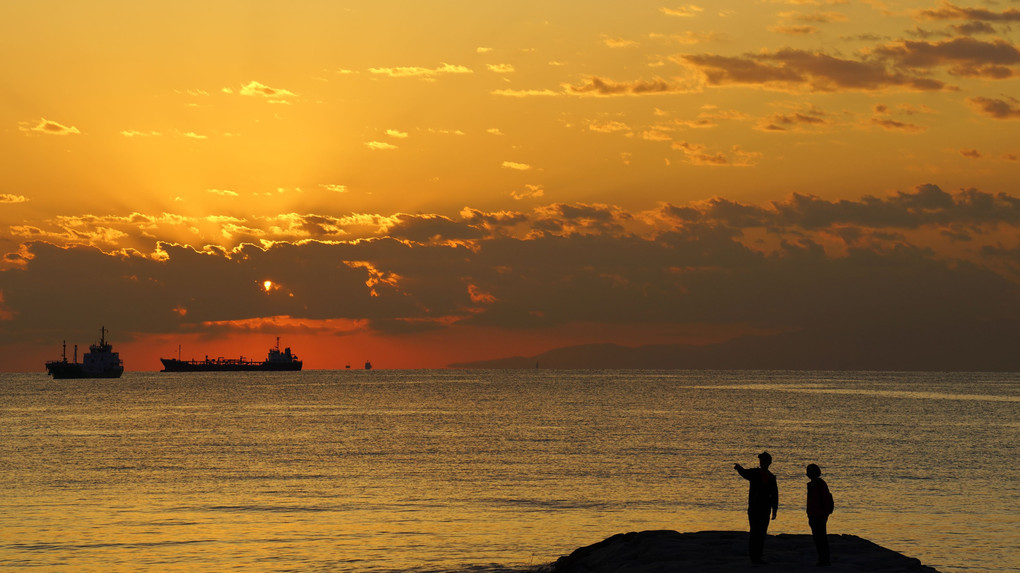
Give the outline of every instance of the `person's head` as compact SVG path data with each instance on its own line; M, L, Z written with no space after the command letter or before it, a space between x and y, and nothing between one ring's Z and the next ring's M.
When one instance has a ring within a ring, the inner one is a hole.
M770 454L766 451L758 455L758 458L760 463L760 467L764 468L768 468L772 462L772 458Z
M810 479L814 479L820 477L821 471L818 465L812 463L807 466L806 470L806 474Z

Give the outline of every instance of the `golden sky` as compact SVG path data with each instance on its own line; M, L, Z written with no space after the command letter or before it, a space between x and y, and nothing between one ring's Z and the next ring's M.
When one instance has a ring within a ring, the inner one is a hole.
M158 356L185 353L260 356L278 334L315 369L370 359L383 367L426 367L539 352L580 343L701 344L795 332L872 339L893 327L907 336L974 329L1000 339L1016 334L1020 318L1020 46L1020 1L765 0L712 2L364 1L76 2L0 2L0 339L6 355L0 369L38 370L65 339L87 345L104 324L131 370L159 369Z

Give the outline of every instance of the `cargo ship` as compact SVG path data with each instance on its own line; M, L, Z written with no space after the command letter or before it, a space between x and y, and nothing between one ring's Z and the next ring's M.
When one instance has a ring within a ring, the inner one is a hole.
M113 378L118 378L123 374L124 368L118 352L112 352L112 345L105 340L105 325L101 330L100 342L90 345L88 352L83 355L81 364L77 359L77 346L75 344L73 362L68 362L66 354L66 340L63 345L62 359L46 362L45 366L48 373L55 379Z
M211 358L207 356L202 360L181 360L180 355L180 349L178 358L160 358L164 368L161 372L221 372L278 371L297 371L301 370L303 363L288 347L281 351L278 336L276 346L269 350L267 358L262 361L247 359L242 356L238 358Z

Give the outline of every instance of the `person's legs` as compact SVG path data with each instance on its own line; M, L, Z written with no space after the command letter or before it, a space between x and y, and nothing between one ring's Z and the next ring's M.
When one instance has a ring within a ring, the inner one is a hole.
M757 563L762 561L763 549L764 542L769 524L770 514L768 511L764 512L755 512L749 511L748 516L750 529L749 536L749 555L752 562Z
M818 565L828 565L830 561L829 549L827 537L827 516L819 517L809 518L809 523L818 555Z

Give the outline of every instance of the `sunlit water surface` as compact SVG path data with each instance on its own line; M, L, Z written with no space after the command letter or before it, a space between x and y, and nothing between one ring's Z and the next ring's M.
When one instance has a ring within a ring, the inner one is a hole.
M805 464L818 462L837 500L829 531L859 535L945 571L1020 571L1020 461L1017 457L1020 376L1013 374L616 371L374 371L258 374L127 373L117 381L51 381L43 374L0 374L0 569L63 571L493 571L537 566L615 533L646 529L745 530L746 483L732 469L734 462L756 466L756 454L766 447L774 457L782 505L769 533L809 533L804 512Z

